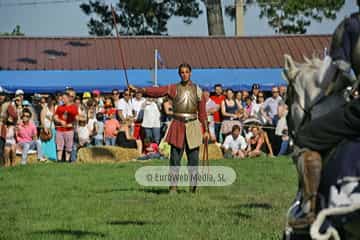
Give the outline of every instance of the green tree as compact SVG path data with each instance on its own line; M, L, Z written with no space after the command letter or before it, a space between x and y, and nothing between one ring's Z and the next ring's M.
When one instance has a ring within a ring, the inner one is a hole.
M24 36L25 34L21 32L21 29L19 25L15 25L17 26L14 28L12 32L8 32L0 33L0 36Z
M130 35L167 35L167 21L173 16L184 17L183 21L188 24L191 24L193 18L197 18L201 13L199 2L192 0L184 0L180 1L172 0L121 0L116 5L116 18L117 22L120 26L119 30L121 34ZM91 17L87 25L89 29L89 34L100 36L112 35L113 26L111 8L104 1L97 0L79 5L80 7L86 15Z
M307 29L311 24L312 21L322 22L325 19L335 19L337 13L345 3L345 0L301 0L303 1L295 0L245 0L246 5L258 3L260 8L260 18L266 18L270 27L274 29L275 33L296 34L302 34L306 33ZM226 8L226 14L233 19L235 18L235 13L234 6L230 6Z

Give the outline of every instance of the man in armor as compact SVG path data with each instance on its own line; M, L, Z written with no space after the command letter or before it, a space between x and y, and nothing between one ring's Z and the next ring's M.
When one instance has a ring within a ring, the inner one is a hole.
M160 97L168 95L173 100L173 118L166 136L166 141L171 145L170 166L170 173L172 177L170 188L170 193L177 193L177 178L179 171L181 159L184 151L186 152L188 160L188 164L191 181L190 182L190 192L195 193L197 183L196 178L199 162L199 148L202 143L203 138L202 129L204 130L204 138L209 138L208 132L206 108L206 101L200 88L190 80L191 76L191 65L184 63L177 68L181 79L180 83L159 87L150 87L140 89L130 85L129 88L137 92L141 92L150 97Z
M304 216L289 223L294 227L303 227L312 223L316 215L316 202L322 167L322 160L320 154L327 153L344 139L354 139L360 135L360 99L354 99L345 105L323 116L313 120L304 125L297 134L295 144L300 148L313 150L317 152L303 151L299 155L297 159L299 170L303 184L304 202L303 201ZM360 80L360 13L356 12L341 22L333 34L330 52L331 62L329 67L324 75L324 81L328 81L333 86L344 84L340 82L345 79L344 76L348 75L352 69L356 76L356 81ZM360 0L356 1L360 7Z

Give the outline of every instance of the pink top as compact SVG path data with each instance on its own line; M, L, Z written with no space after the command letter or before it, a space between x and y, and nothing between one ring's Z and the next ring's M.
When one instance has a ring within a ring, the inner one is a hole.
M120 124L118 120L114 119L110 119L105 121L104 128L105 137L115 137L116 135L116 130L119 129L120 129Z
M37 129L35 125L32 121L29 121L29 123L25 125L22 121L18 126L17 135L17 142L20 143L25 143L33 141L33 137L36 136L37 136Z
M245 110L246 112L250 117L252 109L253 105L251 103L250 105L246 105Z

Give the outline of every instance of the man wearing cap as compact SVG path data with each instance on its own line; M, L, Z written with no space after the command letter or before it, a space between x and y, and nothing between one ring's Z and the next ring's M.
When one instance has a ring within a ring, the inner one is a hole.
M181 79L181 83L160 87L152 87L140 89L130 86L130 88L136 91L140 91L151 97L159 97L167 95L173 100L173 119L171 123L165 140L171 145L170 168L170 173L173 178L172 179L170 187L170 193L177 193L177 179L180 167L180 161L185 150L188 158L188 163L190 179L190 192L195 193L197 183L196 179L197 173L197 169L199 162L199 148L202 143L202 133L201 124L205 132L204 138L209 138L208 130L206 108L205 110L206 101L200 88L190 80L191 74L191 65L184 63L178 67L178 72Z
M15 108L7 98L5 91L0 87L0 159L2 163L3 161L4 151L6 135L6 129L5 124L9 117L11 117L16 123L17 119L17 113Z
M83 103L86 107L86 105L88 101L91 97L91 93L89 92L84 92L82 98L82 105Z
M15 93L15 97L19 97L22 103L23 100L24 102L24 91L21 89L17 89Z

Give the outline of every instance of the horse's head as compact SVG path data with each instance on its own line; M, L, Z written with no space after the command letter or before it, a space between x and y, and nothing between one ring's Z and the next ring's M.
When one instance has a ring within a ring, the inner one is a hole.
M285 54L285 64L283 74L284 79L288 82L288 90L287 97L286 101L289 107L288 122L290 132L291 130L291 135L295 135L297 130L306 122L304 121L310 120L311 116L311 112L314 102L321 96L322 92L319 81L319 72L321 64L321 60L315 59L310 60L305 57L305 63L297 63L293 60L291 56Z

